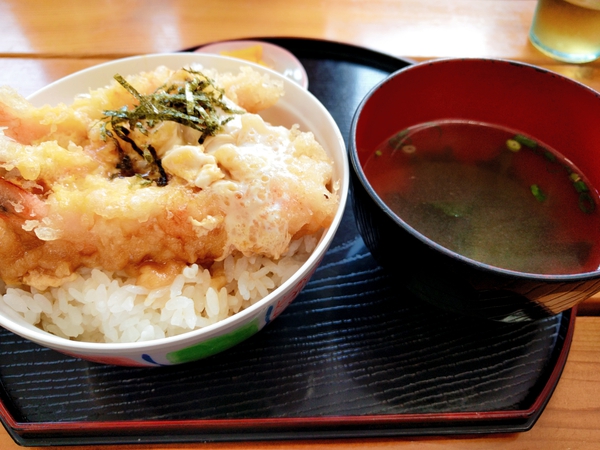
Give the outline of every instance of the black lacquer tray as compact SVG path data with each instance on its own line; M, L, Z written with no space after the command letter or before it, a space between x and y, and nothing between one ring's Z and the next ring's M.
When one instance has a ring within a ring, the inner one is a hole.
M375 263L357 234L350 204L343 222L330 251L303 292L273 323L245 342L221 354L196 362L174 367L148 368L126 368L96 364L61 355L0 329L0 419L19 445L53 445L356 437L368 437L519 432L531 428L546 405L559 378L567 356L573 332L575 310L536 322L511 324L488 322L457 316L420 303L408 293L393 287L389 276ZM310 89L331 112L347 139L354 110L367 92L386 75L409 64L406 60L338 43L298 39L263 39L290 49L303 63L309 75Z

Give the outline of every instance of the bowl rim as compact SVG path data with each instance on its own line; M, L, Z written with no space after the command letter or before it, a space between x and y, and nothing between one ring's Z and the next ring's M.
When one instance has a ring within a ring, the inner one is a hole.
M588 91L600 99L600 93L582 83L533 64L498 58L480 58L476 57L460 58L447 57L429 61L420 62L400 69L392 73L374 86L363 98L359 104L352 119L349 138L349 159L352 170L369 196L390 219L415 238L434 250L465 265L485 273L500 275L532 281L541 281L555 283L585 281L597 278L600 274L600 267L593 271L565 274L546 274L522 272L503 268L472 259L451 250L439 244L418 231L394 213L375 191L365 174L358 158L356 142L356 131L363 110L371 98L383 85L393 82L405 72L419 70L423 67L450 63L459 64L464 62L477 63L500 63L520 67L524 67L556 77Z
M284 91L294 90L300 95L307 98L324 116L331 126L331 131L334 135L331 140L336 142L338 148L331 153L325 148L332 158L339 150L339 158L342 164L335 163L334 168L338 181L339 206L330 226L324 230L316 246L308 258L292 276L269 294L247 308L213 324L171 336L145 341L114 343L105 343L70 340L47 332L32 325L28 327L12 320L3 313L0 313L0 325L20 336L49 347L77 353L86 352L93 354L114 351L158 350L180 343L192 344L202 342L204 337L209 338L219 335L218 330L223 329L231 331L241 324L253 319L258 312L282 294L289 293L299 281L317 267L321 259L326 252L341 222L348 198L350 171L345 142L338 125L323 104L310 92L297 83L274 70L254 63L226 56L207 53L185 52L166 52L140 55L117 59L95 65L68 75L55 81L27 96L27 100L34 99L41 95L47 96L48 92L79 77L109 68L132 62L153 61L162 61L166 59L186 59L191 63L198 62L210 69L210 61L223 61L236 66L249 66L260 72L266 73L284 82ZM111 82L107 79L105 84L93 86L89 88L99 88ZM157 63L147 70L153 69L165 63ZM145 71L141 68L134 73Z

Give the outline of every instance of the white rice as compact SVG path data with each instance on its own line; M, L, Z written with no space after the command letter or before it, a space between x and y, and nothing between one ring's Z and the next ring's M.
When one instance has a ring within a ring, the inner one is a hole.
M186 267L169 286L151 290L136 285L135 280L122 273L113 273L95 269L80 270L76 279L61 286L42 292L23 286L7 286L0 280L1 301L23 317L25 321L58 336L79 341L112 343L146 341L176 335L213 324L246 308L258 301L278 287L300 268L317 245L317 237L307 236L292 243L288 252L277 261L258 256L231 255L221 262L226 278L226 286L214 288L215 282L209 269L196 264Z

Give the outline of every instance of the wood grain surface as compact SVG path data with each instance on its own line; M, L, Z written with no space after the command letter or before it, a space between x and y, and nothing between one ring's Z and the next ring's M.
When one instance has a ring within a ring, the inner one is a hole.
M36 0L3 0L0 4L0 85L8 84L26 96L49 83L71 73L115 58L146 53L171 52L218 40L263 37L304 37L338 41L420 61L444 57L490 57L516 60L542 66L600 91L600 61L578 66L556 62L538 52L528 41L528 31L536 4L535 0L263 0L203 0L111 0L88 2L77 0L42 1ZM420 449L598 449L600 443L600 296L595 296L580 307L570 354L560 382L546 409L532 430L520 434L446 438L397 439L393 438L353 440L177 444L142 446L146 449L271 449ZM20 449L4 429L0 429L0 450ZM117 450L142 448L134 445L105 447ZM102 448L97 446L77 447L65 448L87 450Z

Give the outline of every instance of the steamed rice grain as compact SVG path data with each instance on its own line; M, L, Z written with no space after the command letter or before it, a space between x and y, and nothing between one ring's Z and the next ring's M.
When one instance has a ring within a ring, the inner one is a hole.
M257 256L232 255L209 269L196 264L185 267L169 286L151 289L136 285L136 280L123 273L114 273L97 269L82 269L77 272L77 278L59 287L41 291L25 286L7 286L0 279L0 291L2 307L7 307L19 315L27 322L55 335L80 341L109 343L147 341L176 335L213 324L237 313L259 301L283 283L302 266L317 244L317 236L306 236L293 242L288 252L278 260ZM225 286L220 286L224 274Z

